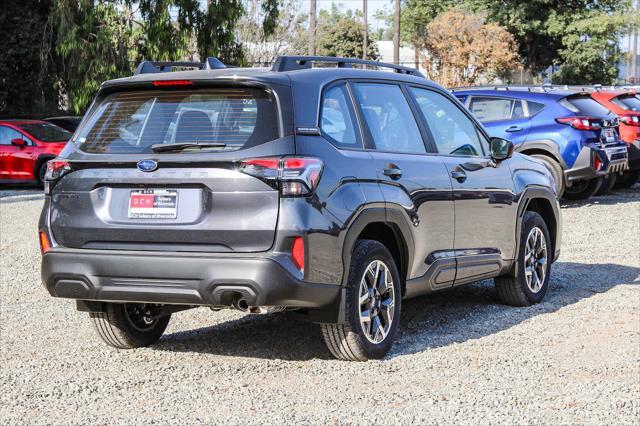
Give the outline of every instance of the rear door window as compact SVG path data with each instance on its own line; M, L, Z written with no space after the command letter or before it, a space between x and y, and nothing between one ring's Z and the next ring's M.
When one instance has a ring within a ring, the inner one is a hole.
M193 90L122 92L113 94L106 97L78 133L76 141L82 151L90 153L152 153L151 146L155 144L196 143L214 143L222 145L211 150L231 151L252 147L279 137L277 111L274 100L265 92L258 89L244 89L230 88Z
M529 114L531 117L535 115L543 109L545 105L541 103L529 101L527 102L528 106Z
M469 107L470 111L482 122L486 122L525 118L525 114L522 101L518 99L487 97L478 97L472 96Z
M356 83L354 86L361 111L377 150L381 151L401 153L426 153L426 148L414 116L401 88L397 85L376 83Z
M587 95L579 95L575 96L569 96L560 100L559 103L575 113L583 115L592 115L599 116L611 114L609 110Z
M355 120L355 114L345 85L341 84L330 88L325 93L322 100L321 123L321 130L338 146L348 148L361 148L361 144L356 131Z

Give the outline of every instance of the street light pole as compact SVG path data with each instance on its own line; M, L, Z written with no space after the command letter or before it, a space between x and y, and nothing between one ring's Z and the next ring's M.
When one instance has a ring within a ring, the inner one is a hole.
M367 0L363 0L363 27L364 32L363 37L364 42L363 43L363 54L362 56L364 60L366 60L368 55L367 56L368 48L368 15Z
M399 53L400 55L400 22L401 4L401 0L395 0L395 5L394 28L394 42L393 61L396 65L400 63Z
M308 49L309 55L314 56L316 55L316 29L317 31L316 15L317 7L316 0L310 0L309 23L309 44Z

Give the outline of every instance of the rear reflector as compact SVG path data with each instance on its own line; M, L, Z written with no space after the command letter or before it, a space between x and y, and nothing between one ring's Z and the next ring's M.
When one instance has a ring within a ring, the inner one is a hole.
M42 255L43 254L50 250L51 246L51 244L45 232L41 231L39 233L39 239L41 251Z
M596 156L594 162L594 167L596 171L599 171L601 167L602 163L599 157Z
M292 247L292 258L295 265L299 270L303 271L304 269L305 257L304 242L302 237L295 237Z
M160 87L182 86L189 86L193 84L194 83L190 80L158 80L152 82L153 86Z

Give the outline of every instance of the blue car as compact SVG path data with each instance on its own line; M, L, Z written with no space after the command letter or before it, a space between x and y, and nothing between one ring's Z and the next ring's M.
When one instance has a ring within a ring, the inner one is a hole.
M554 176L558 197L575 200L588 198L598 192L607 192L615 180L606 177L625 171L628 167L626 144L619 139L617 118L614 114L591 98L588 92L555 89L543 87L494 87L454 89L453 93L483 124L491 135L510 140L514 143L516 151L535 157L543 163Z

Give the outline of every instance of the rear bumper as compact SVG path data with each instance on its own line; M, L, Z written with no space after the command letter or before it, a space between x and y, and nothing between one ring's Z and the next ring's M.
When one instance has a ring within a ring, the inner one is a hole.
M629 169L628 153L626 147L613 147L597 148L584 146L580 151L574 163L572 168L565 170L565 181L569 184L575 181L592 179L606 176L607 174L620 172ZM595 161L597 157L602 164L597 171L595 167Z
M277 306L319 308L330 305L336 298L340 289L339 285L308 283L295 276L287 267L276 258L268 257L239 258L186 255L179 253L151 253L93 250L54 249L43 255L41 272L43 284L52 296L82 300L114 302L135 302L167 304L218 306L229 306L234 298L244 298L250 306Z

